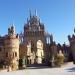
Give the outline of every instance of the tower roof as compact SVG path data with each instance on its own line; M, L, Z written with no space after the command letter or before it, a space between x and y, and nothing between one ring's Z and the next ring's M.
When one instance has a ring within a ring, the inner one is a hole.
M32 25L39 25L40 21L39 17L37 15L37 11L35 9L35 14L33 14L32 15L31 10L29 10L29 16L30 14L29 20L27 17L27 24Z

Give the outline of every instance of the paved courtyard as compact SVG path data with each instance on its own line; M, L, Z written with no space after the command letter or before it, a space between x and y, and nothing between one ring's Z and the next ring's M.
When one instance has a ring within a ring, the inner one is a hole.
M3 72L5 71L1 72L0 71L0 75L75 75L75 65L71 64L66 65L68 66L64 66L60 68L55 68L41 67L29 67L29 68L25 70L21 70L8 72Z

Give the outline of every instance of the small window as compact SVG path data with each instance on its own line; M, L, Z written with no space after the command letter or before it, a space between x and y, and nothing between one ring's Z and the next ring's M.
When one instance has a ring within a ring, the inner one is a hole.
M14 58L14 54L13 52L13 56Z
M0 46L0 51L1 53L2 49Z
M8 57L8 52L6 52L6 57Z
M15 57L17 57L17 52L15 52Z

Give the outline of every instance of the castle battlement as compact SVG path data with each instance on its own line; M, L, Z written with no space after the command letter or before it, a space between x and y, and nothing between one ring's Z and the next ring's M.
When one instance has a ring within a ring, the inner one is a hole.
M71 35L68 35L68 40L71 42L75 41L75 37L74 33L71 37Z
M74 34L72 35L68 35L68 38L69 42L73 43L74 41L75 43L75 35ZM74 31L75 33L75 28Z
M13 34L15 35L6 35L6 39L19 39L19 35L17 34Z

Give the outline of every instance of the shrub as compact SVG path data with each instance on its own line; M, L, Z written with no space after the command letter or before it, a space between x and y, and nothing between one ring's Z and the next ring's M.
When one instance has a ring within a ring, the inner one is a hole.
M59 53L57 55L55 61L56 59L56 64L57 66L61 66L63 64L64 60L64 55L60 50Z

